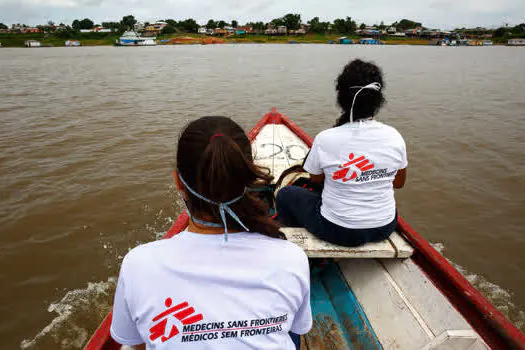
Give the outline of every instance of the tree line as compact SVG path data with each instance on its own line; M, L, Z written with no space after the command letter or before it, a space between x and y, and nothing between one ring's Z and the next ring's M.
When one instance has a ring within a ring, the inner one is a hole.
M348 17L335 19L333 22L325 21L321 21L319 17L315 17L305 23L309 25L309 32L321 34L330 32L344 34L350 34L355 32L359 28L363 29L367 26L362 22L359 26L352 18ZM262 21L250 22L245 24L256 30L263 31L270 25L277 26L286 26L288 30L296 30L300 29L303 22L300 14L289 13L281 17L274 19L267 23ZM184 20L178 21L171 19L164 20L167 24L163 30L162 34L170 34L178 32L195 33L201 26L193 19L189 18ZM118 22L102 22L101 25L105 28L110 29L120 34L127 30L132 30L137 22L133 15L129 15L124 17ZM88 30L99 25L89 18L76 19L72 22L71 26L67 26L61 36L70 36L82 30ZM227 26L238 27L239 23L235 20L229 22L222 20L217 20L211 19L203 26L209 29L223 28ZM400 30L404 30L421 26L421 23L404 19L391 24ZM388 27L382 22L374 27L380 29L385 29ZM0 23L0 29L8 29L6 25ZM146 21L145 26L150 25Z

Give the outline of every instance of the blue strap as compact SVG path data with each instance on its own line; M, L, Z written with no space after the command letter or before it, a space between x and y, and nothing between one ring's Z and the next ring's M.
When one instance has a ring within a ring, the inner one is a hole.
M229 206L229 205L234 203L240 200L244 196L246 192L246 187L243 194L229 201L225 202L217 202L209 199L203 196L191 188L181 176L180 172L178 172L179 178L188 191L198 198L208 203L216 205L219 207L219 211L223 225L217 223L213 223L204 221L197 219L187 210L186 210L191 219L196 222L202 225L210 227L224 227L225 235L225 242L229 241L228 240L228 231L226 219L226 213L228 214L247 231L249 230L235 213Z

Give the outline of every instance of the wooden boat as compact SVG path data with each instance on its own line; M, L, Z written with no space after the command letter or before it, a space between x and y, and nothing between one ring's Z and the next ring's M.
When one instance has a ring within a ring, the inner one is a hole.
M326 258L323 264L314 263L311 272L311 302L314 319L313 329L301 339L301 349L479 349L525 349L525 336L513 325L486 299L439 253L421 236L400 217L397 231L386 241L355 248L342 247L319 241L304 229L292 228L282 228L289 239L302 247L310 258ZM292 164L304 158L314 140L288 118L274 109L261 119L248 135L252 143L256 162L273 170L276 177ZM122 348L110 336L111 312L92 336L85 349L118 349ZM164 237L169 238L185 229L190 221L184 211Z

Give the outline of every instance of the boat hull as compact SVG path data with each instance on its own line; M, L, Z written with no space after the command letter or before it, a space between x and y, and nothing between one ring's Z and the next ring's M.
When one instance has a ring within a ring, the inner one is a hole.
M455 268L403 219L399 217L398 230L415 249L411 259L463 317L490 347L496 349L525 349L525 336L499 311L470 284ZM339 319L342 326L334 331L341 337L329 337L340 344L337 348L345 348L345 345L359 337L359 343L367 348L382 348L369 323L366 316L352 292L344 281L340 271L335 266L329 266L323 271L312 270L312 302L314 314L320 312L332 319ZM263 117L247 135L252 144L264 127L270 124L278 124L286 126L292 133L310 148L314 140L291 120L274 109ZM110 336L111 313L105 318L84 349L118 349L121 347ZM184 230L188 226L189 218L184 211L163 238L169 238ZM314 338L319 336L315 331L307 336L315 343L324 344L324 340ZM352 315L350 324L347 318L342 319L340 315L341 310L347 315ZM326 300L333 300L329 304ZM347 301L341 304L341 300Z

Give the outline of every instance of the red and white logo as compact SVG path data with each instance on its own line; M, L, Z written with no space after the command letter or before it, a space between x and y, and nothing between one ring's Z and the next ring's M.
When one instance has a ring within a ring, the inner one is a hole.
M367 159L363 156L356 157L354 153L350 153L349 158L349 162L343 164L339 166L340 170L334 172L333 177L333 181L342 180L342 182L346 182L354 179L358 177L361 173L374 168L374 164Z
M189 306L188 302L181 303L172 307L172 299L168 297L165 301L165 305L168 309L153 318L152 322L158 322L149 329L150 333L150 340L154 341L160 337L162 342L164 342L179 334L179 329L177 325L175 319L184 325L190 325L203 320L202 314L195 314L195 309ZM168 334L166 336L166 330L168 330Z

